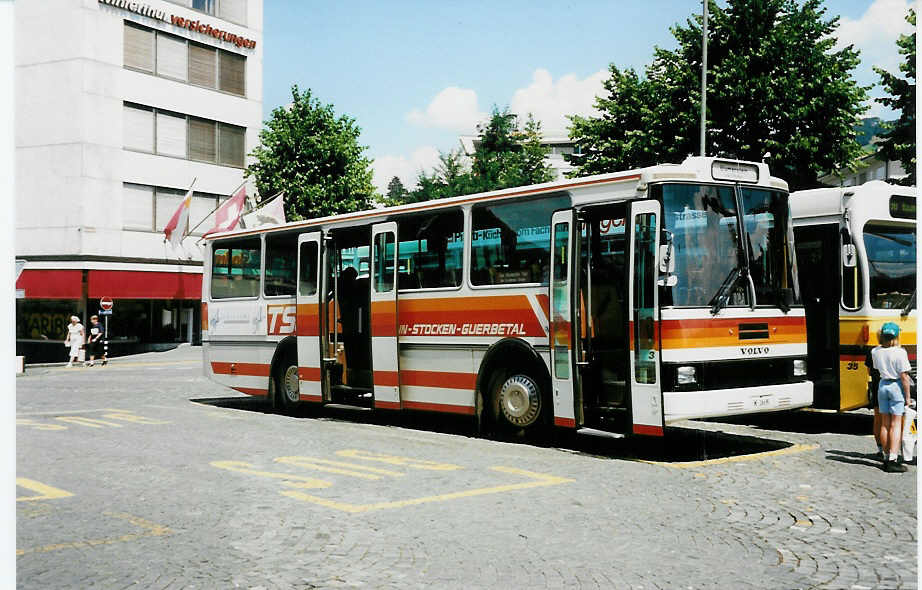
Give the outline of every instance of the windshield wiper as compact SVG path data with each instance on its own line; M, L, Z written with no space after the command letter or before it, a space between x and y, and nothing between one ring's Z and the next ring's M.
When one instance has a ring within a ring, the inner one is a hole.
M730 296L737 283L743 276L743 269L738 266L732 269L716 293L709 302L711 306L711 314L715 315L724 307L729 303Z
M916 304L917 290L917 286L913 292L911 297L907 303L904 307L901 312L901 316L905 317L915 308Z

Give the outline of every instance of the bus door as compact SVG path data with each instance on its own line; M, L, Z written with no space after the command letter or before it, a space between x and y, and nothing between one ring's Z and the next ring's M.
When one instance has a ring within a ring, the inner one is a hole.
M573 256L579 240L574 240L575 214L572 210L555 212L552 216L552 233L550 294L550 342L555 426L575 427L583 425L582 404L579 386L578 360L576 325L579 320L579 306L574 304L573 299L577 291L574 278L578 267L578 256Z
M324 292L319 271L321 267L322 245L322 232L310 232L298 236L298 278L296 330L300 400L319 402L329 400L329 393L323 369L322 340L324 332Z
M397 308L397 283L396 243L397 225L393 222L375 224L372 228L371 288L371 338L374 403L374 408L401 409L400 401L398 371Z
M659 318L657 281L658 275L657 256L660 228L660 205L656 200L632 202L630 207L628 231L629 239L628 286L629 334L628 358L632 429L633 434L664 436L664 415L659 358Z

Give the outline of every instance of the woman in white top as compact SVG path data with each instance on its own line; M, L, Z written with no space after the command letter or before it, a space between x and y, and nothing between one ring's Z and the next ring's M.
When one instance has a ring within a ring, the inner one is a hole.
M897 462L902 434L902 416L910 402L911 383L909 374L911 367L906 350L898 345L899 326L892 322L886 322L880 332L881 345L874 348L871 352L874 368L880 372L880 383L878 391L878 401L881 418L880 437L885 455L883 463L884 470L888 472L905 472L907 467Z
M85 339L85 335L84 328L80 321L79 317L75 316L71 316L67 336L64 342L70 348L69 355L69 361L66 367L72 367L74 362L78 362L79 351Z

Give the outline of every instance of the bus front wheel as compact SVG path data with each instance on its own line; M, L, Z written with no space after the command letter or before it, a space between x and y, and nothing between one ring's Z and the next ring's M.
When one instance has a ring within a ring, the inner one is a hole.
M497 378L494 382L493 395L494 414L507 426L513 429L529 429L539 424L543 409L543 404L541 387L537 379L527 373L508 373Z
M300 401L298 367L297 362L293 355L289 355L284 358L282 363L277 366L274 378L278 397L280 398L281 406L286 408L290 408L296 405Z

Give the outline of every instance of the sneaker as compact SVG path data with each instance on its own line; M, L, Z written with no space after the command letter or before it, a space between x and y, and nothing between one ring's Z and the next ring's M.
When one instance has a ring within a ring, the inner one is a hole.
M883 469L885 472L894 473L899 473L906 472L907 470L906 466L896 462L897 461L886 461L884 464Z
M93 366L95 365L95 362L93 361L89 361L88 366L92 367Z

